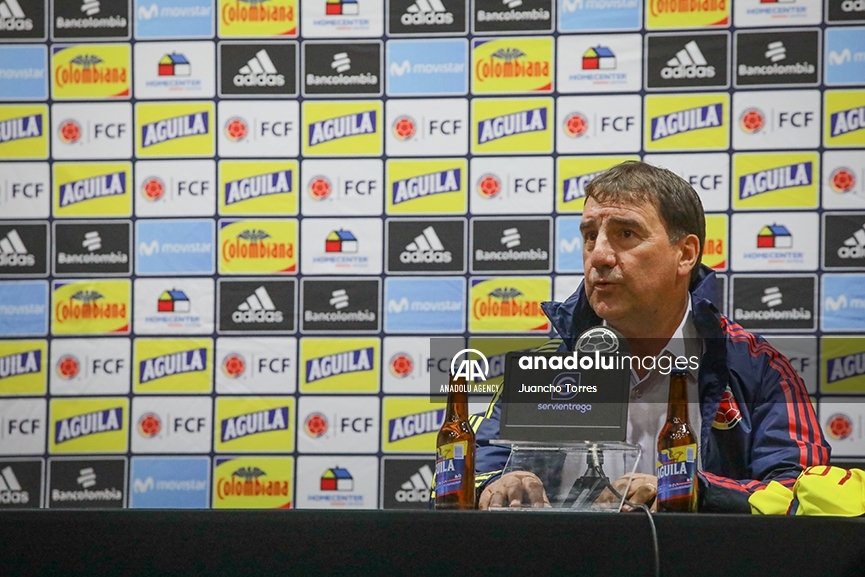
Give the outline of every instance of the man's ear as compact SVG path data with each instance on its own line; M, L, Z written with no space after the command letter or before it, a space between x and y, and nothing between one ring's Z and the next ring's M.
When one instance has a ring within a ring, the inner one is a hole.
M700 243L698 238L695 234L690 234L679 241L680 252L678 266L678 271L681 276L690 276L691 270L695 267L700 255Z

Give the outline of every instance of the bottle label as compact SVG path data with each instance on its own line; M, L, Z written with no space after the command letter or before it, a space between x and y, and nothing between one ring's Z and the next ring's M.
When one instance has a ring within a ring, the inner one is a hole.
M445 444L437 448L437 452L435 476L436 492L437 497L451 494L460 493L465 470L465 457L468 446L467 440L454 443Z
M657 469L658 489L658 500L663 501L670 499L693 496L696 491L696 458L697 444L689 444L660 451L658 455Z

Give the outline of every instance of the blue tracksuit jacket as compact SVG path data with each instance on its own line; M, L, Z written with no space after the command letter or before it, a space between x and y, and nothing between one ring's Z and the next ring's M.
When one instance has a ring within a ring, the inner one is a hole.
M703 265L691 289L693 319L697 331L705 343L698 381L702 428L699 435L703 471L699 473L699 502L701 511L750 513L747 498L773 479L791 488L799 474L809 466L829 464L830 448L824 438L804 384L787 359L761 337L753 335L719 313L710 300L716 299L715 273ZM499 436L500 399L495 398L485 414L471 417L477 438L476 481L478 492L499 475L508 458L509 449L488 443ZM572 351L577 337L588 328L600 325L603 321L591 310L582 284L565 302L543 302L543 309L561 338L558 351ZM713 426L722 397L729 387L741 413L741 420L730 429Z

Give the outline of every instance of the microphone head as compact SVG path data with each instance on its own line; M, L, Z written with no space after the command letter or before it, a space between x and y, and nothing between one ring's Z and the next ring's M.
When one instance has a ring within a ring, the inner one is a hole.
M584 354L592 354L596 352L603 354L610 354L619 352L624 353L628 353L628 348L627 341L621 333L609 327L601 326L597 326L588 329L581 334L576 341L575 350Z

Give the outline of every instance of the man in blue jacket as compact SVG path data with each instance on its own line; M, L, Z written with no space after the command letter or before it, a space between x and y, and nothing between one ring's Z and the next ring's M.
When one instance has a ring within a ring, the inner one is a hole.
M575 293L562 303L544 303L544 311L561 338L558 351L573 351L577 337L590 327L606 324L627 337L632 355L646 357L696 353L702 362L689 375L690 422L699 439L699 507L701 511L749 512L748 497L774 479L790 488L804 468L829 463L829 451L803 383L787 359L764 340L721 315L711 301L716 298L714 272L700 263L705 236L705 218L699 197L688 183L669 171L634 161L617 165L591 181L586 188L586 201L581 224L585 278ZM497 397L483 416L473 418L477 437L476 476L479 508L520 505L524 500L540 507L547 501L542 482L527 470L500 475L510 450L488 443L499 436L500 401ZM669 377L641 367L632 370L627 441L640 444L645 454L626 496L629 501L653 505L658 491L654 467L656 439L666 417ZM618 480L616 488L624 488L625 480Z

